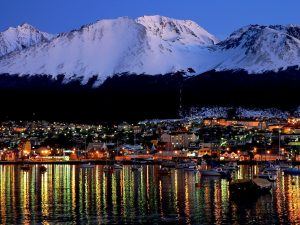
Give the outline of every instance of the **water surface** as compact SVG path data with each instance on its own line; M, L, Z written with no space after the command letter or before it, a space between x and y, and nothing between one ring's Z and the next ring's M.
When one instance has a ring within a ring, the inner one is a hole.
M0 224L55 224L59 223L68 224L118 224L147 223L156 224L160 223L201 224L269 224L300 224L300 178L280 175L274 186L271 194L240 203L230 199L228 188L229 180L217 178L201 178L200 174L181 170L172 170L171 176L159 176L157 172L158 166L145 165L141 171L131 172L131 166L124 166L123 170L108 174L103 172L103 166L99 165L91 169L83 169L76 165L47 165L48 171L42 175L35 166L28 172L21 171L19 165L0 165L0 195L1 199L0 210ZM234 178L248 177L258 172L256 167L242 166ZM201 187L196 187L194 183L200 183ZM291 184L293 178L296 184Z

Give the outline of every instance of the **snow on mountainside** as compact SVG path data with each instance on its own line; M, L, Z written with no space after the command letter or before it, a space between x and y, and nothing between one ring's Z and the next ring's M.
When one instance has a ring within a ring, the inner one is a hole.
M52 75L65 74L67 78L73 79L73 75L83 76L86 82L92 75L98 75L99 79L103 81L107 76L118 73L126 72L155 74L173 72L179 70L186 70L190 67L195 68L199 63L199 52L206 46L217 42L217 39L196 24L190 21L178 20L157 16L145 16L134 20L127 18L121 18L110 20L101 20L89 25L84 26L78 30L62 34L48 43L44 43L24 50L15 54L11 54L0 61L0 73L23 74L47 74Z
M42 32L38 30L32 26L26 23L23 24L15 28L11 27L6 30L2 32L0 32L0 57L5 55L16 50L21 50L28 47L32 46L45 41L48 41L54 37L53 35L43 32Z
M214 56L217 60L215 69L220 70L230 70L243 69L251 73L259 73L272 70L276 71L281 68L285 69L290 66L300 66L300 26L288 25L289 26L273 25L268 26L250 25L240 29L233 33L224 41L218 43Z
M149 36L155 36L165 41L174 42L178 42L182 44L189 45L194 44L192 45L197 45L201 44L206 45L212 44L211 45L215 44L219 42L219 40L194 22L189 20L177 20L166 17L155 15L157 16L147 16L139 17L136 21L141 24L145 26Z
M300 109L300 107L295 111L288 112L277 108L254 108L236 107L238 108L233 107L211 106L203 106L203 107L196 108L198 107L193 107L190 112L188 118L193 119L217 118L228 118L229 114L232 114L235 118L250 119L262 119L264 118L269 119L274 118L287 119L287 118L292 116L296 116ZM231 111L231 113L228 112Z
M144 16L134 20L125 17L109 20L100 20L92 24L86 25L77 30L61 34L48 42L39 41L41 43L4 56L0 60L0 73L19 74L46 74L55 76L63 73L68 80L83 77L83 83L94 75L98 75L98 84L102 82L110 75L126 72L141 74L163 74L193 68L197 74L211 70L245 70L251 73L260 73L271 70L277 71L281 68L286 69L287 67L300 65L300 26L289 25L284 27L279 25L273 26L249 25L234 32L226 40L219 42L217 38L210 34L194 22L187 20L178 20L160 16ZM32 38L30 40L39 40L44 38ZM19 46L14 49L21 49L23 45ZM27 44L26 47L32 44Z

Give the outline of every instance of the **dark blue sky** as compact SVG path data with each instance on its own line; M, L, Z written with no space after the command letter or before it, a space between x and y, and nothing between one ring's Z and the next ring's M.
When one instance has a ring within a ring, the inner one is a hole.
M0 30L3 30L10 26L15 26L23 22L27 22L35 26L41 30L56 33L67 31L95 21L104 18L114 18L122 16L127 16L134 18L144 15L151 15L158 14L180 19L191 19L198 23L203 27L220 38L223 38L239 27L250 24L300 24L300 0L196 0L1 0L0 26Z

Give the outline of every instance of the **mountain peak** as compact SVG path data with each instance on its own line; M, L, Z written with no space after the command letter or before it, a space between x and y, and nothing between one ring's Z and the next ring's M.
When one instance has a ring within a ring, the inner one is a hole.
M37 29L30 24L25 22L25 23L20 24L17 28L33 29L35 29L35 30Z
M37 44L41 42L45 42L48 41L54 37L53 35L37 30L36 28L31 25L27 23L22 23L24 24L19 25L16 27L11 27L6 30L2 32L0 32L0 57L1 57L10 53L14 51L21 50Z
M225 48L234 48L240 45L241 46L246 48L249 47L253 47L253 44L260 42L261 43L266 43L267 39L265 38L271 39L269 40L275 42L280 39L285 42L288 40L295 38L300 40L300 26L294 25L265 25L251 24L253 25L248 25L241 28L232 33L227 39L219 43L219 45Z
M300 64L299 60L300 44L300 28L297 26L271 25L249 25L239 29L231 34L228 38L217 45L223 51L230 52L231 56L224 59L217 67L222 70L226 68L235 69L243 69L253 73L260 73L271 70L276 71L280 69L285 69L290 66L297 66Z
M205 30L196 23L190 20L180 20L158 15L148 16L145 15L136 19L137 22L145 26L148 32L150 32L154 35L158 36L164 40L172 41L173 42L179 41L184 44L189 44L210 45L215 44L219 42L217 38L212 35Z

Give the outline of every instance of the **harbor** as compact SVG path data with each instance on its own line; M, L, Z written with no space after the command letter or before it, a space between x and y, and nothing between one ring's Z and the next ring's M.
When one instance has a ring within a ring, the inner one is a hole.
M255 165L240 165L235 169L230 178L221 176L207 176L202 174L200 169L192 170L176 167L170 167L168 173L160 173L161 165L121 165L121 168L115 168L111 171L106 169L106 165L95 165L89 166L48 164L46 172L41 172L39 165L30 165L29 170L23 170L20 165L0 165L0 195L1 199L0 212L1 216L0 224L22 224L39 223L43 224L66 223L73 220L77 223L103 224L146 223L151 220L153 224L163 223L168 224L178 223L183 224L294 224L300 223L300 176L285 174L283 170L278 168L275 172L277 176L276 180L271 182L271 189L266 193L259 195L254 198L246 195L243 199L234 199L234 193L230 192L230 184L241 179L252 179L258 176L264 167ZM228 164L227 168L235 166ZM203 166L197 164L197 168Z

